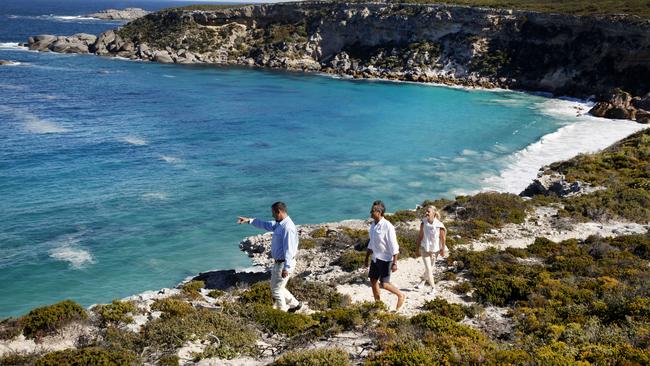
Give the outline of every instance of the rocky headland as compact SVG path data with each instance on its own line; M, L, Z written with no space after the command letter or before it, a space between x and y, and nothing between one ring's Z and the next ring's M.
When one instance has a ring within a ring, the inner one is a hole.
M95 18L105 20L133 20L144 16L150 13L150 12L140 8L126 8L124 9L110 9L102 10L98 12L85 15L87 17Z
M204 63L224 65L241 65L321 72L356 78L376 78L473 86L510 88L584 98L595 96L602 102L591 111L595 115L649 122L650 84L650 21L631 16L580 16L436 4L406 4L323 2L302 2L197 9L193 7L163 10L137 19L119 28L94 37L83 34L65 37L45 36L30 37L28 44L30 49L42 51L86 53L178 64Z
M398 365L402 364L433 365L444 359L446 364L525 365L613 364L644 365L650 362L649 332L650 316L650 190L647 174L650 168L650 130L641 131L598 153L580 156L544 167L522 195L491 192L421 203L441 207L448 234L449 255L436 261L434 287L417 288L424 268L415 253L421 208L397 211L386 216L396 226L401 256L391 281L406 293L407 301L398 313L393 312L395 299L385 292L380 303L374 303L363 266L369 221L357 220L298 226L300 242L296 269L288 287L306 305L295 315L272 309L268 279L272 262L269 256L270 232L242 239L240 247L260 270L246 273L227 270L204 272L180 284L177 288L151 291L85 309L69 300L33 310L21 318L0 321L0 362L4 365L63 365L84 360L87 364L154 365Z

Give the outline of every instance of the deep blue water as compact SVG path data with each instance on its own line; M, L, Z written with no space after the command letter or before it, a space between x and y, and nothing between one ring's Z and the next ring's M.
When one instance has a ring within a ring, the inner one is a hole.
M65 18L111 7L139 6L151 10L177 5L171 2L89 1L4 1L0 3L0 58L22 63L0 69L0 316L19 315L33 307L70 298L87 305L175 284L187 276L204 270L249 267L249 259L237 249L240 238L257 233L251 227L234 225L237 214L269 217L269 204L283 199L297 224L366 217L371 201L382 198L390 210L413 207L424 200L482 188L482 178L496 175L507 165L509 156L570 122L545 113L542 107L549 99L520 93L476 91L400 83L338 80L320 75L249 69L151 64L90 56L39 53L16 49L14 45L36 34L100 33L121 23Z

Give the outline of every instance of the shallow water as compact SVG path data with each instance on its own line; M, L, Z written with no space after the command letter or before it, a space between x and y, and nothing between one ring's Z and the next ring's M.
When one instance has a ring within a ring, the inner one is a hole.
M250 227L234 225L236 214L270 218L268 206L277 199L287 202L292 218L299 224L365 217L371 201L382 198L390 210L411 208L424 200L487 188L516 191L528 181L542 163L555 160L570 151L599 147L584 138L571 138L575 123L588 123L600 148L640 127L632 123L575 117L574 103L514 92L475 91L404 83L339 80L318 75L236 68L166 65L87 56L29 52L15 45L38 33L68 34L83 31L96 34L117 24L68 17L110 7L125 7L111 2L89 4L70 2L57 14L52 2L38 2L25 9L10 2L0 6L0 58L21 63L0 68L0 225L0 317L21 314L32 307L71 298L85 305L175 284L187 276L206 270L250 267L249 259L237 249L241 237L259 233ZM167 7L170 3L147 2L145 8ZM569 140L572 149L561 148ZM124 6L142 6L131 1Z

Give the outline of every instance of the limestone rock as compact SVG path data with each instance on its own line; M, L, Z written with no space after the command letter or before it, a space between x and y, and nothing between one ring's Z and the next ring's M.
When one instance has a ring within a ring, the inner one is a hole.
M123 9L107 9L94 13L85 15L89 17L106 20L133 20L151 13L141 8L127 8Z
M174 61L168 51L154 51L152 55L152 60L157 62L164 63L174 63Z
M541 194L546 195L554 194L560 197L571 195L579 194L583 189L584 184L578 181L571 183L567 182L564 175L556 172L549 174L543 174L534 180L524 191L520 193L521 196L530 197Z

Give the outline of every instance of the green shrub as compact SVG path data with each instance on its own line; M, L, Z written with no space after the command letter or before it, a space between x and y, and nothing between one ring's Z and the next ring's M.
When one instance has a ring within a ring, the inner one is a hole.
M458 276L453 272L449 271L446 271L442 273L441 280L444 281L456 281L458 280Z
M301 333L307 329L318 324L310 316L297 313L290 313L279 310L267 305L257 304L247 306L243 315L252 319L263 327L267 331L276 334L282 334L288 336L293 336Z
M314 238L323 238L327 237L327 228L325 227L320 227L320 228L313 230L310 234L311 237Z
M350 303L350 299L349 296L338 293L335 288L320 282L314 282L306 281L298 277L293 277L288 281L287 289L298 297L300 301L308 303L310 308L314 310L322 310L344 306Z
M202 281L191 281L186 283L181 286L181 293L190 299L195 300L203 299L201 295L200 290L205 287L205 283Z
M504 306L520 300L525 300L532 290L532 284L528 279L506 275L498 275L494 277L476 280L474 283L475 288L474 295L479 302L492 304L498 306Z
M298 365L305 366L345 366L350 365L348 352L342 349L335 348L333 349L319 349L299 351L287 352L271 364L273 366L294 366Z
M111 324L115 325L119 323L129 323L133 322L133 318L127 315L129 313L135 313L137 309L132 302L125 301L113 300L112 304L100 305L96 306L93 310L100 316L102 326L106 327L107 325Z
M442 364L440 356L434 349L428 348L416 341L407 342L402 343L398 343L388 346L383 352L372 354L370 356L364 365L369 366L396 366L400 365L409 366L432 366Z
M457 284L452 287L453 291L458 294L463 295L468 293L472 289L471 285L469 281L465 281Z
M136 354L141 354L145 346L144 342L140 335L131 331L110 326L105 329L104 336L99 346L111 350L127 350L135 353Z
M193 309L188 313L181 315L170 315L149 321L143 328L141 332L143 341L147 346L164 351L173 351L187 341L192 340L213 340L213 336L219 339L217 353L224 358L231 358L241 354L252 354L257 336L256 332L241 319L231 314L211 311L203 309Z
M398 239L400 257L403 258L415 257L419 246L418 239L419 232L414 230L398 230L396 234L397 234L397 241Z
M156 364L160 366L179 366L180 362L180 358L177 355L173 354L167 354L169 355L164 355L159 358Z
M168 297L170 298L158 299L152 305L150 309L163 312L163 317L175 317L184 316L193 312L195 308L188 302L175 297Z
M341 232L348 236L355 245L355 248L358 250L365 249L369 241L369 232L366 230L358 229L354 229L347 227L341 227Z
M426 301L423 306L423 309L428 311L436 315L447 317L457 322L463 320L465 316L468 311L464 306L457 304L449 304L446 300L439 298L435 298L437 299Z
M21 324L19 319L13 318L7 318L0 321L0 340L5 340L12 339L19 335L23 332L23 328Z
M359 269L364 267L366 252L359 251L354 249L350 249L342 253L337 263L341 266L343 270L350 272L355 271Z
M20 321L24 329L25 336L29 338L39 338L45 335L55 333L60 328L74 321L83 320L87 319L87 314L83 307L76 303L70 300L64 300L64 301L51 305L34 309L29 312L26 316L22 317Z
M407 222L415 220L419 219L418 218L416 211L412 210L400 210L391 215L385 215L385 219L392 223L392 224L396 224L399 222Z
M9 352L5 352L0 358L0 365L7 366L20 366L33 365L38 357L38 354L25 354Z
M457 208L457 215L459 220L448 225L458 231L462 236L472 238L477 238L481 235L488 232L493 228L499 228L506 224L511 223L518 224L524 222L530 206L520 197L514 194L490 192L484 192L471 196L459 196L453 204Z
M334 309L323 312L313 314L312 318L319 321L321 329L329 330L329 333L335 333L341 330L345 331L349 330L353 330L363 326L368 326L374 320L378 318L379 314L386 310L386 306L381 302L364 302L364 303L352 305L347 307Z
M249 289L241 293L239 300L241 303L248 304L252 303L267 304L269 305L273 303L269 282L265 281L263 282L259 282L251 285Z
M215 299L225 295L226 293L226 292L221 290L215 289L217 290L212 290L206 295L208 296Z
M311 249L315 248L317 243L316 242L315 240L305 238L301 238L299 241L299 249L303 249L308 250L306 249Z
M100 348L83 348L81 349L70 349L59 351L51 352L36 360L36 366L109 366L122 365L126 366L136 364L136 356L129 352L123 352L111 351Z

